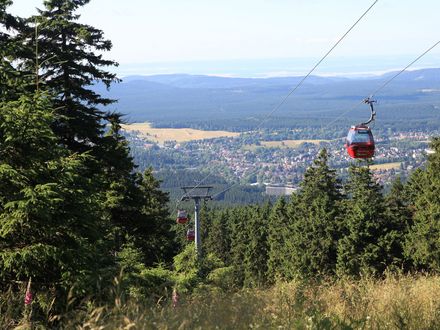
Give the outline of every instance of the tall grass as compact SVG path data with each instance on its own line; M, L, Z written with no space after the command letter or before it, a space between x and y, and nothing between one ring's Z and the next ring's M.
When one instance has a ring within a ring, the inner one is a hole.
M103 305L89 300L85 300L74 308L58 315L49 315L45 325L71 329L254 329L440 329L440 276L390 276L381 280L366 278L359 280L330 280L317 283L296 281L278 284L268 289L242 290L228 293L210 286L201 286L190 295L180 297L179 304L175 308L167 296L154 303L126 300L117 288L113 290L112 300ZM12 328L21 323L8 317L8 311L2 304L0 312L6 312L0 318L0 328ZM38 325L42 327L44 323L22 323L26 327Z

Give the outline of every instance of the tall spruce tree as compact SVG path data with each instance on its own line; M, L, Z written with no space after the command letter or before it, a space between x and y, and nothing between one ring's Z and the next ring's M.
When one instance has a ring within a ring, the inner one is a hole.
M381 274L387 267L388 256L386 247L392 244L386 239L393 239L394 235L390 235L390 228L389 223L385 215L385 208L384 199L381 193L381 187L374 179L369 167L360 164L352 165L349 170L349 181L346 188L348 194L351 198L348 202L344 225L345 235L339 241L337 263L337 272L341 275L350 275L357 276L361 274Z
M210 224L210 228L208 236L206 239L206 253L211 253L222 260L225 265L228 265L230 262L230 247L231 243L230 238L229 221L230 217L228 209L215 212L212 216L212 223Z
M285 270L289 252L286 248L286 241L290 236L290 222L287 213L287 207L285 198L281 197L277 201L271 211L269 216L268 223L268 281L272 283L278 279L285 277Z
M97 108L115 102L102 97L91 89L91 85L99 83L104 85L108 88L112 82L117 81L116 75L106 71L102 68L117 65L114 61L106 60L96 52L110 51L112 46L111 42L105 39L102 31L86 24L77 23L79 16L76 12L79 8L87 4L91 0L44 0L44 10L38 10L39 14L28 19L26 24L22 25L16 39L30 46L21 55L23 62L22 68L39 66L40 70L39 82L43 87L57 97L53 105L57 111L57 121L53 127L61 142L74 152L94 149L100 145L106 118L105 113ZM37 58L33 51L37 49Z
M324 148L319 154L312 166L307 169L299 192L295 198L295 207L291 222L291 236L285 241L290 250L292 272L302 276L326 275L336 273L337 243L341 235L340 223L341 219L341 186L333 170L328 167L328 151Z
M149 265L157 260L158 256L163 255L160 248L147 242L155 242L160 237L153 237L152 233L166 235L163 230L167 225L157 220L165 221L168 215L163 206L152 205L148 207L148 199L145 195L147 185L153 190L148 192L165 204L167 200L158 189L150 172L146 173L143 177L134 173L135 166L129 154L128 143L121 133L121 115L113 112L103 112L102 107L112 104L114 100L103 98L90 87L94 84L102 84L108 88L112 82L118 81L115 74L104 70L109 66L117 66L116 62L104 59L102 55L96 54L111 50L112 45L110 41L105 39L102 31L86 24L78 23L78 9L87 4L90 0L45 0L44 4L45 8L39 11L39 15L32 17L28 20L28 28L24 30L16 37L38 46L38 59L41 85L55 95L56 121L52 126L63 145L74 153L88 151L93 158L88 164L89 171L88 176L99 182L102 194L100 200L105 211L104 220L108 229L108 234L114 241L113 251L117 252L125 243L132 242L145 253L145 260ZM37 31L37 40L28 37L28 31L35 26Z
M199 226L202 244L202 246L201 247L204 255L206 254L207 246L207 239L209 236L211 229L213 211L208 207L208 203L204 201L203 201L200 208L199 213Z
M236 283L237 287L243 286L244 278L244 265L243 261L245 256L245 250L247 245L249 241L249 235L247 223L250 219L248 207L237 207L231 210L231 264L234 268L234 276Z
M90 0L45 0L44 4L45 8L37 15L22 21L16 27L17 33L11 43L24 45L13 53L21 71L33 70L38 76L36 90L48 90L53 96L54 121L50 124L60 145L74 155L87 152L89 156L84 164L85 168L82 175L95 185L100 187L99 194L94 197L100 206L99 216L90 219L96 226L107 229L102 234L105 240L114 243L108 248L114 257L126 242L134 245L144 253L146 263L151 264L169 253L169 245L162 240L167 240L168 212L164 209L168 199L158 188L158 184L149 171L142 175L134 173L135 167L129 153L128 144L120 131L121 115L103 111L102 107L115 102L102 97L91 89L92 84L102 84L107 87L113 82L118 80L114 74L106 71L105 67L118 64L104 58L96 53L111 50L111 42L104 38L103 32L89 25L78 23L77 9L87 4Z
M389 243L385 246L388 257L387 264L396 268L409 270L410 264L404 256L404 243L412 223L412 209L405 186L402 182L399 176L393 183L391 189L385 199L385 214L388 224L390 230L384 242Z
M115 252L121 250L122 246L129 243L142 252L144 257L143 262L149 266L164 259L171 260L173 249L171 243L173 238L170 234L170 226L169 213L166 206L169 200L168 195L160 190L160 184L153 176L151 167L142 174L134 172L135 166L129 152L128 142L121 133L120 115L114 113L108 115L110 126L103 139L106 150L102 154L101 160L108 165L102 168L104 175L98 180L103 187L108 187L102 202L107 223L110 228L110 235L114 243Z
M10 0L0 0L0 62L0 91L2 99L4 100L4 95L7 91L8 73L10 73L11 64L8 58L11 54L9 47L10 36L7 32L10 28L10 15L6 12L6 8L12 3Z
M0 0L0 101L17 100L19 91L23 89L23 76L16 70L12 64L15 58L15 53L20 45L13 42L11 35L18 26L18 19L14 17L6 11L7 7L12 4L12 1L6 0Z
M6 12L6 8L12 4L12 0L0 0L0 21L3 25L4 24L6 20L8 15ZM3 38L4 34L4 32L0 31L0 37Z
M246 287L260 287L267 284L268 247L267 243L268 223L268 219L270 211L270 203L266 203L262 206L252 206L248 207L247 220L245 225L245 229L247 232L247 239L243 256L244 279L243 284Z
M102 236L103 232L94 219L100 217L100 209L96 200L97 190L93 183L85 176L87 155L71 155L59 145L50 127L53 121L53 107L47 97L37 95L33 97L23 96L18 100L1 104L0 113L0 277L2 281L27 280L31 276L35 285L46 286L58 285L67 288L73 285L78 289L86 289L92 278L99 276L100 264L105 258L102 247Z
M413 203L414 211L413 225L411 226L405 246L405 256L412 261L417 270L440 271L440 138L434 138L431 143L431 147L435 152L428 157L428 163L425 171L416 171L411 177L409 181L409 195Z
M102 173L97 178L102 186L103 194L101 203L105 212L105 219L111 231L109 234L114 241L114 251L118 251L127 240L130 233L137 231L137 226L141 223L143 219L140 208L143 203L143 197L136 184L137 177L133 171L134 165L129 154L128 143L121 134L120 115L116 114L112 114L108 116L110 123L108 130L102 139L100 159L95 159L97 163L102 163L108 165L101 168Z
M283 250L285 259L282 266L282 274L283 278L290 280L297 277L298 273L296 269L292 265L292 257L293 259L292 253L293 247L291 246L292 242L291 241L291 237L295 227L293 223L296 219L296 213L298 202L298 197L297 193L293 193L290 197L287 204L287 211L288 225L284 242L284 246Z
M160 183L153 175L152 168L145 170L142 175L138 174L140 192L143 197L143 201L140 207L143 219L137 227L135 231L130 233L135 237L136 244L144 254L144 261L146 265L152 265L161 262L170 261L177 252L177 247L173 244L174 238L171 229L173 223L170 218L168 207L169 198L167 193L163 192L160 188Z
M12 0L0 0L0 45L3 47L0 47L1 60L2 62L8 60L8 55L12 55L8 51L9 42L11 38L9 32L11 28L14 24L14 20L12 16L7 11L8 6L12 5ZM4 70L3 66L1 71L3 75ZM4 83L3 81L0 83Z

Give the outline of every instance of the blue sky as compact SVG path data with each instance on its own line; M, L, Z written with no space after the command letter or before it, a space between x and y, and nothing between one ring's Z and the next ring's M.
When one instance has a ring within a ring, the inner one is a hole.
M279 76L296 70L287 64L276 65L278 59L292 59L292 65L300 71L312 66L374 1L370 0L171 0L93 0L81 10L81 21L102 29L114 45L113 50L105 56L121 62L121 70L132 73L155 73L176 71L190 73L203 73L239 75L240 64L249 59L257 67L271 59L273 63L260 71ZM399 68L406 65L408 60L415 57L440 39L440 0L380 0L375 6L334 52L329 60L333 67L323 67L324 73L348 70L336 67L342 63L357 63L357 68L351 72L378 71ZM42 0L15 0L10 12L26 16L34 13L34 7L42 7ZM440 46L417 65L440 67ZM366 61L365 69L359 62ZM301 62L296 64L294 58Z

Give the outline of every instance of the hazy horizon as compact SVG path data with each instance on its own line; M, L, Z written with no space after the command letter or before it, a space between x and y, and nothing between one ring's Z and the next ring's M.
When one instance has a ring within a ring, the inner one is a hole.
M119 76L145 75L176 74L203 75L239 78L265 78L299 76L306 75L319 59L310 57L308 58L278 58L256 59L218 60L190 61L162 61L139 63L122 63L115 70ZM329 58L313 72L314 76L364 77L374 76L403 69L418 56L416 55L404 55L400 56L376 56L354 57L337 57ZM408 70L440 67L440 55L434 54L428 54Z

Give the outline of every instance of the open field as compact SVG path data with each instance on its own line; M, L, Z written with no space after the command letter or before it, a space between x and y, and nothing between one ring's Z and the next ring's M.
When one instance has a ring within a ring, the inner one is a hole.
M401 165L401 162L394 162L392 163L388 163L372 165L371 164L370 169L375 170L386 170L395 169L399 169Z
M221 131L206 131L187 128L176 129L170 128L152 128L149 123L132 123L134 124L122 125L122 127L124 130L132 132L137 131L144 137L149 140L157 143L162 144L166 141L172 141L183 142L196 140L209 139L223 137L235 137L240 134L235 132Z

